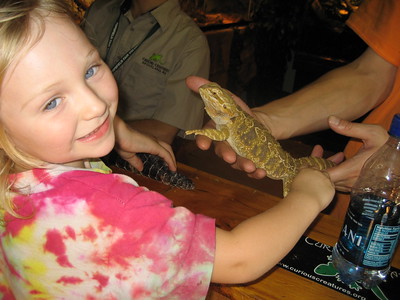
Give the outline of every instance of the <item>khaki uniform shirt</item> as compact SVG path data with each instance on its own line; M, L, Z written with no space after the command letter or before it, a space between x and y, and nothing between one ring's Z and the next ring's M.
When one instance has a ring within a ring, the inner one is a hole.
M90 8L83 24L84 31L92 42L98 49L102 57L111 68L131 49L140 43L152 28L157 21L161 27L153 35L144 41L134 53L114 74L118 84L120 93L120 98L118 115L126 121L146 119L155 119L176 127L182 131L202 127L204 108L203 102L199 96L186 87L185 80L190 74L208 78L209 72L209 48L205 36L194 21L181 10L177 0L168 0L153 10L134 19L129 11L120 16L120 6L124 0L96 0ZM110 35L116 21L120 20L118 28L106 59L107 45L110 40Z

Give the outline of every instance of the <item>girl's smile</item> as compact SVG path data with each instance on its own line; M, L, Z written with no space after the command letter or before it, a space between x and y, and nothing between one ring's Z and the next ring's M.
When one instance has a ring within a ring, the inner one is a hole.
M110 129L110 119L108 116L103 123L93 131L85 136L81 138L78 139L79 141L84 142L90 142L99 139L107 133Z

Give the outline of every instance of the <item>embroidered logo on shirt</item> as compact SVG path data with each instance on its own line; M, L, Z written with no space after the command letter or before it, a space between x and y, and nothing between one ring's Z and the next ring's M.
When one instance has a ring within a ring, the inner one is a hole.
M149 60L151 60L155 62L160 63L162 65L164 65L164 62L162 60L162 54L158 54L152 53L154 54L150 56Z
M148 58L143 57L142 60L142 64L147 66L157 71L162 74L166 75L169 71L170 70L162 65L164 65L164 61L162 59L162 54L157 54L153 53L153 55L152 55Z

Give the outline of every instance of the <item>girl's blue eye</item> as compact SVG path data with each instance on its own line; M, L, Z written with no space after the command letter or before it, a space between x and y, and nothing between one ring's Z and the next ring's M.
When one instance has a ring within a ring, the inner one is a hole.
M61 100L61 98L56 98L51 100L46 104L45 109L46 110L51 110L55 108L60 104Z
M98 69L98 66L94 66L92 67L91 67L87 70L85 75L85 79L88 79L95 75Z

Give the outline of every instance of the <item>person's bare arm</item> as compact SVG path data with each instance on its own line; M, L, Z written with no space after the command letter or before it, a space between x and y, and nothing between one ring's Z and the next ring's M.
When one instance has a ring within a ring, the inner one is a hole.
M352 63L329 72L311 84L288 96L266 104L252 110L262 123L271 130L273 135L278 139L284 139L329 128L327 119L331 114L346 120L354 120L360 117L381 103L390 93L395 76L396 67L385 60L369 47L363 54Z
M141 120L129 121L127 122L129 126L138 131L154 137L158 140L162 141L170 145L171 145L175 137L178 132L178 128L173 126L157 120L145 119L146 120Z
M212 277L212 282L227 283L245 283L256 279L262 275L278 263L293 247L301 236L321 210L329 204L334 194L333 186L327 174L313 169L303 169L295 179L288 195L272 208L258 215L243 222L230 231L217 230L217 238L215 262Z

